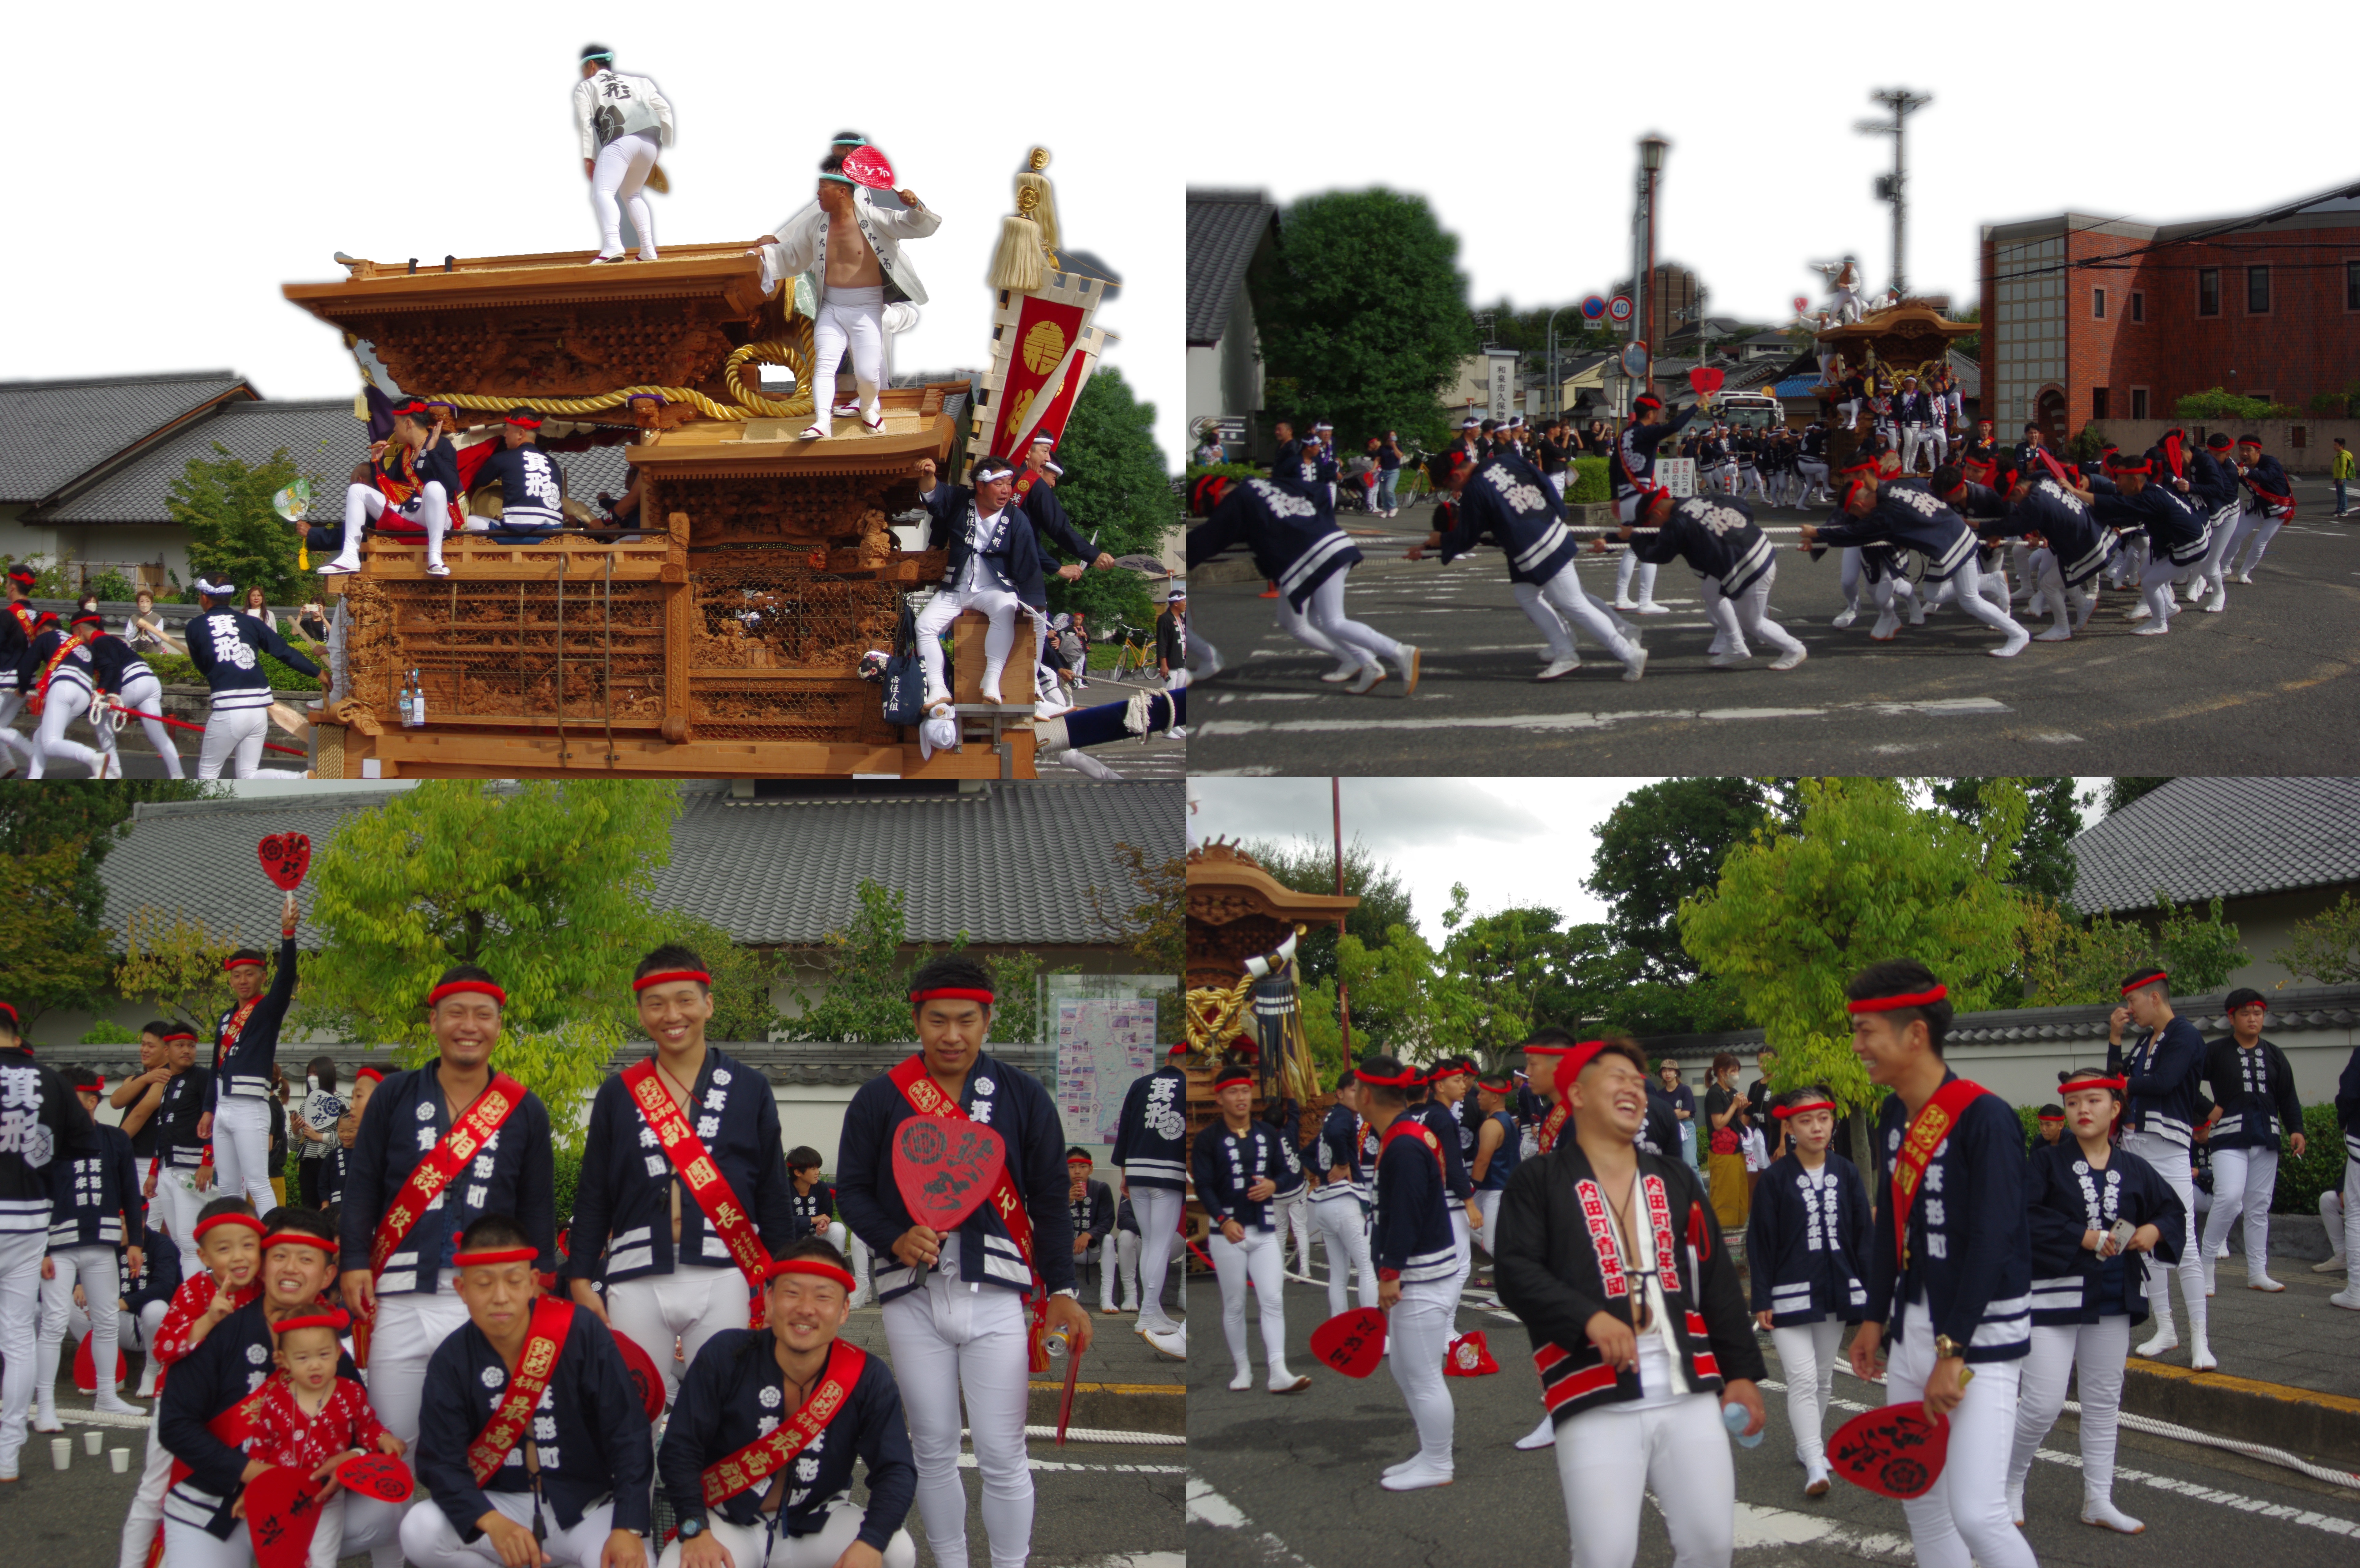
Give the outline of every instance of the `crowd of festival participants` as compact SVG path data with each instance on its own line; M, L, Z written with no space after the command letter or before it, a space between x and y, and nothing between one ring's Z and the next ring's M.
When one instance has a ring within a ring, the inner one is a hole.
M1405 555L1454 561L1483 543L1501 550L1513 593L1543 639L1537 680L1553 681L1579 670L1581 639L1604 651L1629 681L1643 679L1649 655L1635 618L1670 614L1655 597L1658 567L1682 561L1697 574L1712 637L1704 653L1711 668L1743 667L1765 644L1780 671L1803 663L1806 647L1769 614L1779 553L1751 506L1832 508L1824 521L1799 528L1799 547L1815 564L1834 550L1845 604L1831 624L1844 629L1870 612L1870 639L1888 641L1947 605L2000 634L1993 656L2012 659L2033 641L2065 642L2087 629L2104 589L2129 596L2123 617L2137 636L2162 636L2183 609L2224 612L2232 583L2248 586L2273 538L2295 512L2289 474L2256 437L2214 432L2200 443L2175 428L2147 451L2074 461L2050 451L2036 424L2010 444L1985 420L1967 430L1959 387L1939 368L1880 389L1874 379L1839 372L1823 412L1800 430L1733 428L1706 397L1672 414L1653 392L1641 395L1619 432L1549 419L1465 419L1456 439L1424 463L1437 501L1434 528ZM1191 485L1190 565L1242 545L1268 581L1282 629L1338 664L1319 679L1360 694L1397 677L1406 696L1418 682L1419 650L1347 613L1348 573L1365 558L1337 518L1339 494L1390 517L1406 457L1392 431L1340 467L1333 429L1322 420L1299 434L1284 421L1268 478L1201 477ZM1564 499L1576 458L1604 456L1618 526L1592 530L1568 525ZM1583 556L1617 555L1613 597L1589 591L1575 572ZM1662 483L1657 464L1669 457L1696 462L1696 494L1678 498ZM1218 672L1220 657L1200 635L1196 640L1199 673ZM1839 430L1858 438L1838 460Z
M576 1563L587 1568L845 1568L915 1563L905 1519L914 1505L937 1563L968 1563L961 1428L969 1428L992 1562L1015 1568L1029 1552L1034 1503L1024 1434L1028 1378L1057 1346L1079 1355L1093 1333L1076 1290L1078 1264L1096 1255L1109 1281L1138 1247L1121 1242L1086 1151L1066 1149L1047 1089L987 1051L993 1001L989 973L957 954L923 964L909 994L917 1053L860 1087L846 1109L832 1189L813 1149L785 1149L771 1085L705 1040L713 982L694 952L661 947L628 976L649 1053L595 1091L572 1214L557 1213L550 1106L500 1066L503 987L483 968L453 966L421 1000L435 1054L414 1070L362 1069L325 1123L332 1148L293 1203L269 1185L268 1095L299 964L291 895L276 953L243 949L225 961L234 1002L204 1033L158 1021L142 1031L140 1073L110 1092L96 1073L38 1061L11 1005L0 1004L0 1484L19 1481L28 1431L60 1431L54 1387L61 1348L86 1330L95 1410L140 1414L117 1390L130 1346L145 1356L136 1397L154 1400L140 1484L122 1527L122 1567L227 1568L256 1562L255 1533L309 1530L311 1564L363 1554L379 1565ZM988 1125L1005 1143L1003 1174L947 1232L915 1222L893 1172L895 1129L917 1115ZM870 1356L840 1335L856 1303L880 1301L888 1354ZM670 1506L671 1540L653 1539L658 1495ZM97 1119L102 1096L124 1111L119 1126Z
M1190 1161L1219 1285L1235 1392L1299 1393L1313 1381L1287 1359L1283 1278L1290 1239L1308 1281L1313 1237L1323 1242L1329 1325L1358 1305L1382 1311L1383 1361L1405 1405L1404 1457L1378 1478L1391 1493L1448 1486L1455 1478L1453 1377L1494 1369L1480 1333L1459 1335L1457 1311L1481 1254L1497 1301L1527 1332L1545 1409L1517 1450L1553 1449L1577 1568L1631 1564L1651 1493L1684 1568L1731 1562L1735 1501L1732 1436L1760 1441L1765 1337L1778 1358L1802 1508L1830 1492L1832 1382L1838 1365L1948 1423L1948 1453L1929 1487L1901 1504L1918 1562L1946 1567L2029 1565L2025 1486L2036 1453L2077 1383L2081 1522L2134 1535L2145 1527L2114 1497L2114 1466L2125 1364L2181 1345L2170 1295L2177 1281L2194 1368L2220 1367L2204 1311L2231 1223L2244 1218L2247 1289L2283 1291L2267 1269L2269 1203L2282 1139L2299 1159L2306 1147L2289 1062L2263 1034L2267 1003L2251 989L2226 997L2227 1033L2209 1041L2173 1005L2169 975L2147 967L2124 978L2103 1065L2066 1067L2030 1138L2015 1107L1944 1064L1952 1011L1940 978L1913 960L1867 966L1847 986L1853 1052L1885 1094L1872 1117L1873 1171L1841 1153L1840 1107L1825 1085L1739 1088L1736 1057L1719 1056L1701 1098L1628 1039L1586 1040L1545 1027L1522 1044L1523 1070L1488 1073L1464 1054L1420 1067L1378 1053L1346 1070L1316 1127L1287 1100L1256 1113L1253 1045L1241 1039L1213 1077L1219 1118L1196 1137ZM2322 1199L2335 1253L2319 1270L2351 1270L2333 1305L2360 1312L2360 1050L2343 1072L2335 1107L2351 1150L2340 1192ZM1259 1312L1265 1375L1255 1378L1245 1319L1249 1281ZM1501 1384L1458 1383L1474 1399Z

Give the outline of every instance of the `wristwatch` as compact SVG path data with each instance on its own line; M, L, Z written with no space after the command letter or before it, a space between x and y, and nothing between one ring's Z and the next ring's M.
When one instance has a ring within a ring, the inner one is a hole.
M1938 1335L1934 1342L1938 1359L1963 1356L1966 1348L1946 1335Z
M701 1517L683 1519L678 1523L677 1533L682 1541L693 1540L705 1533L707 1528L705 1519Z

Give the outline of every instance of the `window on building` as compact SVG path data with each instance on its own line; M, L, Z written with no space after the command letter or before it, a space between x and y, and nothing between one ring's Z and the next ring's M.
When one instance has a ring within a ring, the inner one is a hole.
M2130 409L2129 418L2135 420L2143 420L2148 418L2148 389L2144 387L2133 387L2130 393Z
M2106 289L2103 288L2093 288L2092 291L2092 320L2104 320L2106 315Z
M2270 310L2270 268L2265 265L2246 267L2246 313L2251 314L2267 314Z
M2205 267L2197 270L2198 299L2197 312L2200 316L2218 316L2221 312L2220 272L2218 268Z
M2129 320L2135 323L2144 322L2144 292L2133 289L2128 295L2129 311Z
M2094 420L2106 420L2110 416L2110 388L2099 386L2092 390L2092 411L2091 418Z

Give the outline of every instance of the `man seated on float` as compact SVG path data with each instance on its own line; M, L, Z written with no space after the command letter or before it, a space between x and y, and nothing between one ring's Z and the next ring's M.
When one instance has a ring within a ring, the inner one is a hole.
M558 464L536 444L544 416L522 406L511 408L503 419L500 444L481 461L471 480L471 493L479 493L497 482L501 487L501 515L489 528L488 538L497 543L536 544L556 539L563 526L563 481Z
M483 1568L487 1560L506 1564L560 1563L586 1568L646 1568L653 1450L646 1411L608 1328L565 1297L541 1293L536 1246L517 1220L487 1213L466 1226L453 1261L468 1321L441 1343L429 1364L420 1414L414 1468L427 1499L409 1510L400 1526L400 1551L416 1568Z
M657 1467L678 1523L678 1539L665 1549L659 1568L912 1568L917 1552L903 1521L914 1497L916 1473L897 1384L885 1359L837 1338L847 1320L856 1282L831 1243L809 1236L770 1265L763 1293L767 1327L726 1331L705 1345L684 1378L657 1455ZM856 1457L867 1467L868 1502L865 1510L849 1497Z
M946 545L945 572L934 599L917 617L916 627L929 703L950 697L938 639L966 608L976 608L989 617L981 700L995 706L1002 702L999 682L1013 646L1013 621L1020 605L1045 627L1044 561L1038 536L1043 534L1078 561L1058 568L1058 575L1069 581L1080 578L1083 560L1100 571L1112 568L1113 559L1078 536L1048 486L1034 485L1021 502L1014 500L1016 473L1006 459L993 454L974 463L971 485L941 485L933 458L919 459L915 470L922 490L919 498L933 517L934 537Z
M443 534L464 520L456 517L454 502L463 490L451 441L439 430L426 404L412 397L394 407L391 440L371 446L370 484L349 484L341 536L321 527L309 530L308 544L318 550L340 544L338 555L318 569L323 574L349 573L360 570L359 539L364 525L374 522L379 532L411 543L422 539L427 545L427 572L437 577L449 575L441 555Z

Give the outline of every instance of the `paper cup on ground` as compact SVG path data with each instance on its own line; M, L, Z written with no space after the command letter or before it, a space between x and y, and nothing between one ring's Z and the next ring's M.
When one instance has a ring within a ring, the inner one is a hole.
M68 1437L59 1437L51 1440L50 1445L52 1453L54 1469L64 1472L70 1468L72 1445L72 1440Z
M119 1475L127 1473L129 1455L129 1450L126 1448L115 1448L109 1451L110 1465L113 1473Z
M83 1433L84 1452L91 1456L97 1456L102 1451L104 1441L104 1432L94 1428Z

